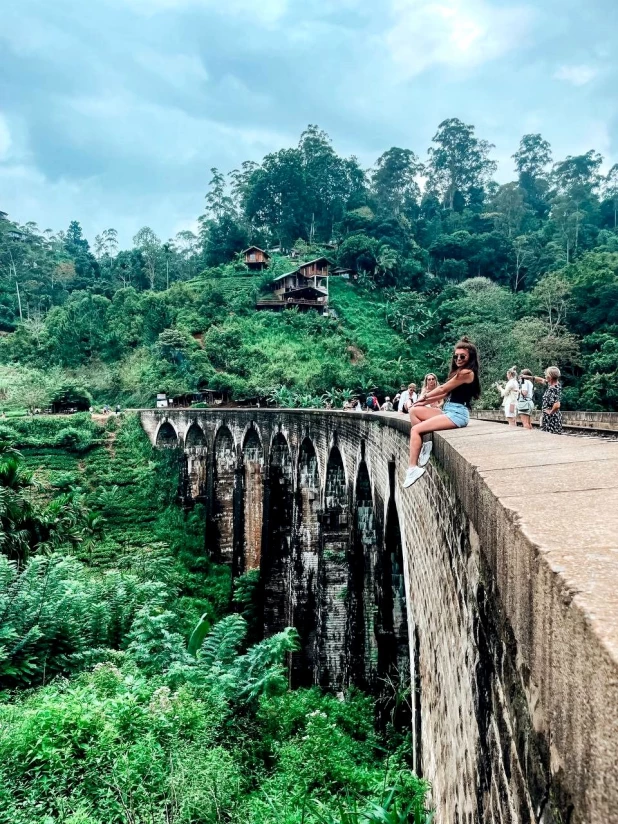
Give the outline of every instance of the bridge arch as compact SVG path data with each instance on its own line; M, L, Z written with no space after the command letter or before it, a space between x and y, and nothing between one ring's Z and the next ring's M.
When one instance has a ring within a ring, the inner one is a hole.
M206 437L204 432L200 425L195 420L190 426L186 434L185 441L185 448L195 448L206 447L207 443Z
M177 432L173 425L168 420L164 420L158 428L155 440L156 447L173 448L180 446L180 440Z

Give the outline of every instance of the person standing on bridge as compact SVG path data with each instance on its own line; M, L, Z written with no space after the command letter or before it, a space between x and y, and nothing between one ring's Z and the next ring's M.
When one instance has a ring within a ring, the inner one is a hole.
M543 431L555 434L562 434L563 428L561 410L561 393L562 389L559 381L561 374L558 367L553 366L546 369L544 378L536 377L533 379L539 383L545 384L547 387L543 395L541 406L542 412L540 428Z
M448 378L444 384L426 393L422 399L413 404L410 410L411 431L410 436L410 460L403 487L407 488L416 482L426 471L424 467L428 463L432 448L431 440L422 443L423 435L436 431L466 427L469 421L470 402L480 396L479 361L476 346L464 336L455 346ZM442 410L428 406L446 397L446 402Z
M438 383L437 376L433 373L428 373L424 378L420 394L418 400L424 400L425 396L431 391L432 391L438 387ZM443 399L436 401L432 401L426 405L430 407L441 408L443 404Z
M498 382L495 385L501 395L503 400L502 404L505 416L509 426L517 427L517 401L519 394L519 386L516 367L513 367L506 372L507 384L505 385Z

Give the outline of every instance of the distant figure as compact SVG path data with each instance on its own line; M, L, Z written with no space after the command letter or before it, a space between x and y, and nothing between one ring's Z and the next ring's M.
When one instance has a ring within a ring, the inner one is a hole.
M418 400L412 407L410 411L411 430L410 435L410 460L403 487L407 488L416 482L424 473L432 451L432 444L430 440L423 443L423 435L431 432L468 426L471 400L480 397L479 361L476 346L464 336L455 346L448 378L444 384L427 393L423 400ZM442 410L431 408L429 404L444 398L448 398Z
M519 384L517 380L517 372L514 366L506 372L507 381L505 385L496 381L495 385L503 399L502 404L505 416L509 425L516 428L517 422L516 418L517 412L516 406L519 393Z
M438 387L438 383L437 376L433 373L428 373L424 378L418 400L423 400L427 394L427 393L432 391ZM441 408L443 404L443 399L429 403L428 406L434 408Z
M359 399L354 399L352 403L352 411L361 412L362 408L361 403Z
M406 414L409 412L410 408L418 399L416 391L416 384L410 383L407 388L401 394L398 405L398 411Z
M533 382L534 378L532 372L527 369L521 370L519 381L519 393L517 401L517 415L521 420L523 428L530 430L532 429L531 415L534 410L534 387Z
M121 409L120 405L116 405L115 412L116 416L120 415Z
M351 401L345 400L342 407L344 411L350 411L352 407L352 406L350 402Z
M394 407L398 409L398 407L401 395L401 392L397 392L393 399L393 403Z
M540 426L541 430L547 432L555 434L563 434L563 428L561 412L561 394L562 388L559 382L561 375L560 371L558 367L553 366L545 369L545 378L535 377L535 381L548 386L543 395L541 406L542 413Z
M393 404L390 400L390 396L386 396L385 401L382 405L381 410L382 411L388 412L392 412L393 410Z
M365 404L367 411L379 411L379 403L374 393L367 396Z

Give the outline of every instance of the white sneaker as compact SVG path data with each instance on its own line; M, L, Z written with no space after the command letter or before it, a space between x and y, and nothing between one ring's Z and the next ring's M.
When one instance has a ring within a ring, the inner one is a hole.
M414 484L426 471L424 468L417 466L413 467L409 467L406 473L405 480L404 478L403 488L407 488Z
M427 439L422 445L418 460L418 467L424 467L429 461L432 450L432 441Z

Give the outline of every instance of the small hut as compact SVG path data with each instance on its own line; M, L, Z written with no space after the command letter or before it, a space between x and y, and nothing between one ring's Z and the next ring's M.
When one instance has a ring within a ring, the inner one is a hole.
M256 246L250 246L249 248L243 251L244 261L248 268L253 271L260 271L268 267L270 258L270 256L267 252Z

